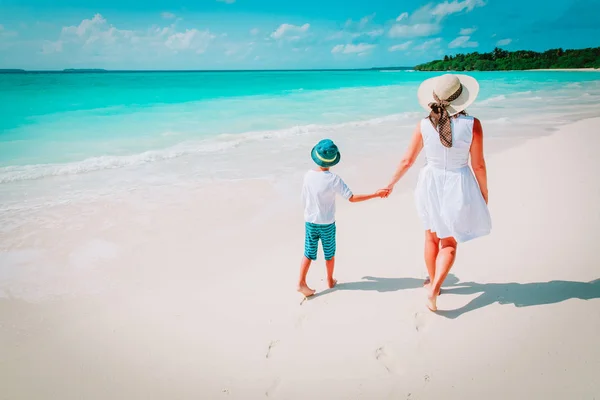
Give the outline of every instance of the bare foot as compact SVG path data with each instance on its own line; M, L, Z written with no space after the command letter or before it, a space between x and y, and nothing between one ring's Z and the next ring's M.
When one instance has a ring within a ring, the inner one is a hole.
M316 291L310 288L306 285L300 285L299 287L298 285L297 291L304 295L306 297L310 297L314 295Z
M330 281L328 278L328 286L330 289L334 287L335 287L336 283L337 285L337 280L332 278Z
M437 306L436 304L437 298L438 297L431 294L429 294L427 298L427 306L429 310L433 312L437 311Z

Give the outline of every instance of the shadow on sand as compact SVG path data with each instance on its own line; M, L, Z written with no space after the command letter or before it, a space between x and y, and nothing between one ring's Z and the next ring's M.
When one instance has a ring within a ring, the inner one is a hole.
M511 304L517 307L526 307L557 303L571 299L591 300L600 298L600 278L590 282L558 281L527 283L490 283L482 284L474 282L465 282L459 283L459 279L450 273L444 283L441 295L471 295L480 293L480 295L461 308L454 310L438 310L437 314L452 319L457 318L465 313L485 307L497 302L502 305ZM332 289L328 289L313 296L315 298L337 291L351 290L362 291L393 292L408 289L417 289L423 286L424 280L415 278L384 278L365 276L362 281L341 283Z
M480 295L461 308L454 310L438 310L437 314L450 318L456 318L464 314L490 305L497 302L502 305L511 304L517 307L526 307L558 303L571 299L591 300L600 298L600 278L590 282L558 281L527 283L494 283L482 284L471 282L467 282L445 289L444 293L448 294L469 295L480 293Z
M337 291L346 291L350 290L357 291L366 291L391 292L409 289L413 289L422 288L424 283L424 279L410 278L384 278L368 276L364 276L362 281L338 283L334 288L325 290L316 294L312 298L318 297ZM444 289L456 285L459 280L453 275L449 273L444 285Z

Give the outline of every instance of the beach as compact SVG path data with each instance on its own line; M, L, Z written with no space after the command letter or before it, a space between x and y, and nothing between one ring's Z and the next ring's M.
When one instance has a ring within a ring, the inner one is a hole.
M295 291L304 238L300 192L303 173L311 167L309 149L325 135L339 144L343 160L335 169L356 193L368 193L386 185L422 112L409 105L386 117L365 112L364 118L323 120L290 128L273 125L250 134L221 136L208 142L181 145L162 135L167 152L148 147L133 154L82 154L70 146L68 157L28 163L35 155L23 147L17 162L5 156L0 174L0 399L221 399L301 399L468 399L595 398L600 396L600 346L596 344L600 320L600 258L593 242L600 227L598 136L600 84L592 78L558 74L525 88L521 76L481 75L489 82L472 114L483 119L493 232L485 238L459 245L456 262L438 300L439 313L430 313L425 305L422 227L414 209L413 190L423 156L400 182L391 197L354 205L338 200L337 288L327 290L322 253L309 271L308 284L319 292L308 300ZM385 84L353 94L392 95L399 88ZM417 77L401 91L407 103L413 98ZM53 114L43 119L47 130L64 123ZM298 94L327 105L322 92ZM125 117L125 121L140 121L145 111ZM344 104L352 115L361 104ZM341 100L354 89L334 95ZM60 115L76 118L80 110ZM265 98L252 98L265 106ZM301 98L291 97L302 108Z

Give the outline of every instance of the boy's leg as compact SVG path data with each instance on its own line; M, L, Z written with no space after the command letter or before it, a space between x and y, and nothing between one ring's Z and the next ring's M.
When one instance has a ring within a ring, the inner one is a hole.
M300 277L297 290L305 296L308 297L314 295L315 291L307 286L306 280L307 274L311 264L311 260L305 256L302 259L300 271Z
M329 288L333 288L337 282L333 276L335 264L336 240L336 226L334 222L333 224L322 226L320 230L321 230L320 235L323 247L324 254L326 261L327 275L327 279Z
M305 245L304 256L301 263L300 276L297 290L305 296L308 297L314 295L315 291L307 286L306 280L307 274L311 264L311 261L316 259L318 244L318 235L313 224L305 223Z
M333 278L333 274L335 265L335 257L330 258L332 259L326 260L327 275L327 279L329 288L333 288L336 284L337 282L338 281Z

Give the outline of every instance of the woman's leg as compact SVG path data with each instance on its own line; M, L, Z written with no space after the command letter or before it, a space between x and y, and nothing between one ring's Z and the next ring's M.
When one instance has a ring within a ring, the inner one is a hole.
M425 236L424 257L428 273L428 280L426 280L425 286L429 289L433 282L436 274L436 260L438 255L439 249L439 239L435 233L433 233L429 230L425 231Z
M456 240L452 237L448 237L440 240L441 246L437 258L435 268L435 276L432 283L428 298L428 307L433 311L437 310L436 302L439 291L451 268L455 260L457 244Z

